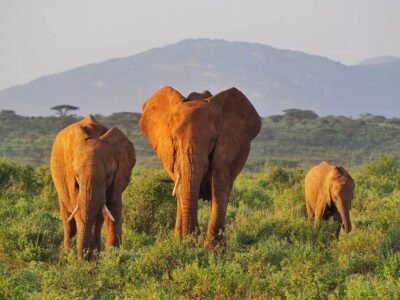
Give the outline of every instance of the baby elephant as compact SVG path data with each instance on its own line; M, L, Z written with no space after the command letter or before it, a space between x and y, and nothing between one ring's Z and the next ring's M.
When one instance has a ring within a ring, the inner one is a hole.
M308 217L311 222L314 215L317 224L321 219L326 220L332 218L340 224L347 233L351 231L351 224L349 212L354 194L355 183L349 173L344 168L334 166L325 161L324 161L310 169L305 178L305 194ZM339 225L335 236L338 238L340 230L340 225Z
M135 151L132 144L124 134L117 128L108 129L97 121L93 116L89 115L82 120L67 127L58 134L52 148L51 159L51 173L58 195L60 213L64 228L64 250L68 253L70 240L77 232L77 252L79 257L83 257L85 250L89 259L94 249L100 250L101 242L101 228L104 220L106 225L107 235L107 246L120 246L121 236L121 222L122 204L121 195L128 184L132 169L135 163Z

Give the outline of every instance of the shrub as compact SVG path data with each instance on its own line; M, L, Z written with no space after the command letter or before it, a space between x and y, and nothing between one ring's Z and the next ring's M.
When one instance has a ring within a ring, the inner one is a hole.
M388 281L386 280L382 280L374 276L368 275L356 275L348 277L346 284L346 293L345 297L348 299L399 299L400 295L400 286L398 281L392 280Z
M14 163L9 160L4 158L0 158L0 198L17 198L25 194L35 193L38 187L37 179L34 168L30 166L25 165L21 165Z
M132 176L132 180L125 192L123 198L123 210L124 222L127 228L140 232L151 234L155 234L160 230L167 231L171 229L175 223L176 207L176 198L171 195L173 184L166 172L158 170L139 170Z
M44 210L56 212L58 213L59 209L58 204L58 196L53 182L49 165L43 165L35 168L35 174L37 183L39 187L38 190L39 195L36 204L40 206Z
M5 253L8 255L4 259L14 263L34 261L50 261L58 258L60 244L63 237L61 222L56 218L46 211L34 210L34 208L26 207L30 205L26 200L21 199L18 203L17 207L9 210L11 214L17 217L18 221L7 220L0 225L0 253ZM14 212L10 211L15 208Z
M379 157L377 160L364 163L363 168L363 173L368 175L377 176L375 177L384 176L387 178L392 178L397 177L400 173L400 166L398 158L396 156L387 154Z
M251 207L269 207L272 203L272 199L267 188L267 181L263 176L258 173L242 172L235 181L230 198L230 202L229 205L238 206L241 204L244 204Z

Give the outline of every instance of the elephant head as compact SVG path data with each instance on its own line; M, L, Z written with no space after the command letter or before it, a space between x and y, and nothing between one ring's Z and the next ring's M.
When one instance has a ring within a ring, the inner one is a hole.
M177 217L175 231L177 235L185 237L189 234L198 231L197 212L198 198L211 199L211 186L221 189L228 189L228 198L233 180L242 167L242 161L238 162L233 166L238 155L243 152L244 158L243 164L247 157L251 140L258 134L260 127L260 120L254 108L245 96L235 88L231 88L213 96L208 92L197 94L193 93L186 99L177 91L170 87L163 87L144 103L142 115L139 126L154 148L168 173L175 182L175 188L177 195ZM225 182L221 183L210 182L210 176L225 168L230 168Z
M94 241L97 233L100 237L100 232L94 232L101 229L102 220L102 210L106 218L107 232L107 245L111 244L119 247L121 231L121 195L128 184L132 169L135 163L135 152L133 146L126 136L118 128L113 128L108 130L100 136L96 136L95 129L96 125L93 123L87 126L78 126L76 132L75 145L72 145L73 149L72 161L69 162L72 166L74 190L77 201L77 205L67 221L70 221L75 218L78 234L77 245L78 256L82 257L84 250L89 250L89 254L99 241Z
M335 206L339 215L338 221L341 221L342 227L346 233L350 232L352 228L351 224L350 215L351 203L354 195L354 191L355 185L354 181L348 172L344 168L340 167L335 167L328 173L323 183L322 194L324 199L326 199L326 203L330 208L333 204Z
M212 94L207 90L204 91L199 93L197 92L193 92L188 95L185 101L198 100L206 100L208 98L212 97Z

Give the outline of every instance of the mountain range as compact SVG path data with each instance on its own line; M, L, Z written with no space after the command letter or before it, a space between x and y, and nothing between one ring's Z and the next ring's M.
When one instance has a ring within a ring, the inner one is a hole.
M109 114L122 111L140 112L143 102L162 86L171 85L185 95L193 91L209 90L213 93L235 86L245 93L262 116L278 114L285 109L291 108L310 109L321 115L335 115L356 116L367 113L389 116L400 116L400 58L386 57L368 59L357 65L346 65L328 58L297 51L278 49L264 44L205 39L187 39L174 44L152 49L132 56L107 60L103 62L90 64L55 74L41 77L25 84L14 86L0 91L0 109L11 109L22 115L48 115L55 113L49 108L63 103L80 107L78 114Z

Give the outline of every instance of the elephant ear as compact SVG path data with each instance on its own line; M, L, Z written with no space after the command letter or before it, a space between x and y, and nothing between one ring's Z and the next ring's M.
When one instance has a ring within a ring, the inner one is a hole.
M183 102L184 98L180 93L171 87L167 86L159 90L143 104L143 112L139 124L141 130L152 145L157 154L170 176L173 178L174 168L174 147L170 128L172 115L171 113L173 106Z
M332 205L332 196L331 189L332 183L340 177L344 175L341 170L344 168L338 167L333 167L328 173L325 178L323 182L322 193L323 200L327 203L329 207Z
M210 98L208 102L221 106L221 120L219 136L216 143L216 148L229 163L233 162L244 149L248 152L250 149L250 142L257 136L260 131L261 125L261 120L256 110L244 94L239 90L235 88L230 88Z
M341 174L345 177L348 184L348 186L351 190L353 195L349 200L348 205L349 211L351 208L352 204L352 200L354 196L354 192L355 184L354 180L351 175L347 172L347 170L342 167L337 167L337 168Z
M75 140L78 141L85 141L92 138L91 134L88 131L86 127L79 125L77 126L76 127L75 136Z
M199 93L197 92L193 92L189 94L185 100L185 101L202 100L206 100L208 98L212 97L212 93L207 90L204 91Z
M107 131L107 128L101 124L91 115L87 115L85 118L80 121L79 120L78 126L82 129L84 133L82 134L88 136L84 139L86 140L92 138L98 138L102 135Z
M136 161L135 158L135 150L133 144L129 140L124 133L123 133L117 128L111 128L100 137L101 140L109 144L112 148L115 154L117 164L116 173L114 174L114 178L112 186L114 195L120 196L128 184L131 174L132 169L134 166Z

